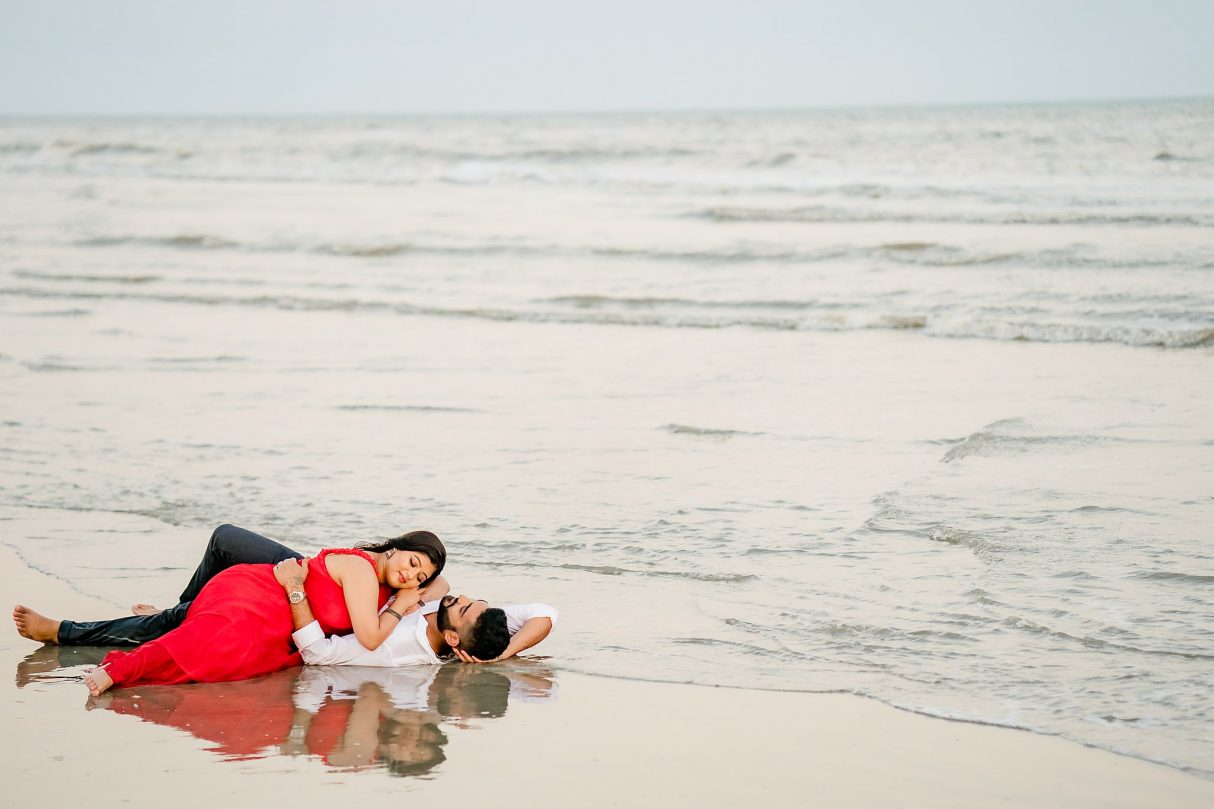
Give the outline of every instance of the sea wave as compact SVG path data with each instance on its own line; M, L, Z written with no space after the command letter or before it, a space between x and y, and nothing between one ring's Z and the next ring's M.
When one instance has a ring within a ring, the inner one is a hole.
M1214 584L1214 575L1207 575L1186 573L1171 571L1150 571L1133 574L1133 578L1152 581L1165 581L1208 586Z
M757 435L757 433L728 429L695 427L690 425L672 423L661 426L661 430L678 435L690 435L715 438L729 438L734 436L751 435Z
M145 284L160 280L160 276L147 274L133 275L88 274L72 273L52 273L18 270L12 273L14 277L36 280L109 283L124 284Z
M873 330L916 330L933 337L990 339L1003 341L1062 342L1113 342L1142 347L1186 348L1214 345L1214 325L1106 325L1038 322L990 317L985 318L871 310L801 312L797 314L755 311L699 313L693 310L600 311L577 308L571 309L476 307L450 307L354 298L341 299L284 295L249 296L55 289L42 287L12 287L0 289L0 295L38 299L73 300L134 300L207 306L263 307L291 311L377 312L407 316L462 318L502 322L703 329L750 328L770 330L835 332Z
M1071 269L1111 269L1188 268L1207 269L1214 266L1208 251L1132 257L1102 255L1085 245L1035 250L990 251L934 242L911 241L827 246L813 249L800 249L781 245L749 244L693 249L634 246L491 243L448 244L401 241L365 242L287 241L250 242L208 233L184 233L164 235L108 235L79 239L69 243L82 248L133 247L192 250L228 250L255 253L307 253L354 258L387 258L405 255L498 256L570 258L596 257L613 259L702 264L811 264L827 262L872 262L933 267L1006 266Z
M337 406L333 409L348 411L419 412L456 413L479 413L484 411L468 408L448 406L415 405L395 404L346 404Z
M595 575L612 576L634 576L678 579L711 583L720 583L731 584L754 581L759 577L751 574L701 572L688 570L673 570L627 567L609 564L565 563L554 564L545 560L550 557L546 554L537 554L532 562L477 561L476 566L494 568L525 568L530 570L553 569L578 571Z
M940 459L942 463L956 462L972 456L984 456L1027 453L1044 449L1052 451L1083 448L1108 444L1137 443L1130 439L1108 435L1068 434L1044 434L1035 432L1025 420L1018 418L1010 418L996 421L969 435L958 444L947 451Z
M692 211L688 216L722 223L747 222L821 223L837 224L852 223L940 223L985 225L1108 226L1152 227L1157 226L1214 227L1214 215L1197 212L1155 212L1130 210L1123 212L1088 212L1081 209L1068 211L1007 211L994 208L989 210L916 212L882 209L872 207L854 208L822 205L787 208L771 208L732 206L718 206Z
M73 157L103 154L130 155L152 155L164 153L168 151L160 147L129 141L77 141L60 139L50 143L51 148L65 150Z
M1058 343L1118 343L1137 347L1188 348L1214 345L1214 323L1178 325L1096 324L1041 322L1037 323L1024 320L959 316L942 316L929 318L925 323L924 332L932 337L977 338L995 340Z
M77 246L89 247L144 246L148 247L213 250L218 249L256 249L238 242L207 234L178 234L167 236L113 236L82 239L73 243Z

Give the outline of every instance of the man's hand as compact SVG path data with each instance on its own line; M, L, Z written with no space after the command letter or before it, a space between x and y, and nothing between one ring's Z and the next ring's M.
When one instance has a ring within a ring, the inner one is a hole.
M277 563L274 567L275 578L285 591L290 592L303 590L309 567L307 560L290 558Z
M429 602L437 600L448 594L450 590L450 583L441 575L428 582L425 586L419 589L420 599L423 602Z
M462 649L458 647L453 647L452 651L458 659L465 663L476 664L483 664L490 663L505 659L506 655L489 660L483 660L473 656Z

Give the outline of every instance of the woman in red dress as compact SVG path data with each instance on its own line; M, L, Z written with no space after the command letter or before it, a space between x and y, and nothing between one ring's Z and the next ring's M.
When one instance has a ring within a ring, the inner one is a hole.
M95 696L112 687L193 682L219 682L258 677L302 662L289 640L294 629L290 606L275 576L273 564L237 565L221 572L209 581L192 603L185 621L176 629L129 652L113 651L85 678L90 692ZM388 637L403 613L419 601L419 590L439 575L445 563L445 548L437 536L427 531L415 531L380 544L351 549L327 549L307 561L305 592L310 608L327 635L352 631L366 648L375 649ZM398 595L392 609L378 613L394 589Z

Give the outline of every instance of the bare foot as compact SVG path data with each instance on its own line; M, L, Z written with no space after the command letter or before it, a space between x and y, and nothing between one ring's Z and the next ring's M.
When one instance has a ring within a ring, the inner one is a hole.
M46 617L22 605L15 605L13 612L13 620L20 635L29 639L45 643L57 643L60 621Z
M137 603L130 608L133 615L152 615L157 614L163 610L153 605L142 603Z
M85 677L85 683L92 697L97 697L109 689L113 684L112 678L108 674L105 669L99 666L91 670Z
M43 645L38 647L17 664L16 675L16 684L18 688L22 688L31 683L43 680L46 675L53 677L53 673L61 667L59 657L64 648L56 645Z

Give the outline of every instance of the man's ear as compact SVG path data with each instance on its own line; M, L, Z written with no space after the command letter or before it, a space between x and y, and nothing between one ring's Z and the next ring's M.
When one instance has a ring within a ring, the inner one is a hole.
M449 629L443 632L444 640L448 646L454 649L459 646L460 640L458 633Z

